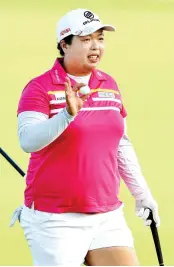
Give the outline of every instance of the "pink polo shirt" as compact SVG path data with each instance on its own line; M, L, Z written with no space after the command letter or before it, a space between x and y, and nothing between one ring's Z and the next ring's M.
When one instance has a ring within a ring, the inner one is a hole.
M118 198L120 184L120 180L117 163L117 151L120 140L123 135L124 129L123 118L127 115L122 103L120 92L114 79L105 73L98 70L94 70L89 81L89 86L92 93L78 114L63 133L53 142L41 150L31 154L26 180L27 185L25 191L25 205L29 208L34 200L35 209L42 211L58 213L67 212L80 212L84 213L99 212L104 212L116 209L120 206L121 202ZM23 90L19 103L18 110L18 114L25 111L32 111L41 112L51 117L60 112L66 105L65 100L64 83L67 75L61 64L61 59L57 59L52 69L38 77L31 80ZM71 80L72 86L76 82Z

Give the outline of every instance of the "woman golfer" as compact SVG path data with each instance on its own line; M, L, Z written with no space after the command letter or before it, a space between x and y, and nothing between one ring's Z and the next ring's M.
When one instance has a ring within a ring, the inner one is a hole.
M112 77L96 68L104 53L105 44L104 37L104 31L114 31L114 27L102 23L98 16L89 10L78 9L71 11L61 18L57 26L58 48L62 57L57 58L52 68L40 76L33 79L27 84L21 95L18 108L18 133L21 147L26 152L31 154L26 179L25 202L18 214L19 219L32 254L34 265L78 265L85 263L89 265L139 265L135 251L132 234L125 221L122 202L118 198L121 176L135 200L137 215L143 218L147 226L152 222L147 219L151 208L155 222L159 225L158 209L142 173L135 153L126 133L126 111L123 105L121 95L116 83Z

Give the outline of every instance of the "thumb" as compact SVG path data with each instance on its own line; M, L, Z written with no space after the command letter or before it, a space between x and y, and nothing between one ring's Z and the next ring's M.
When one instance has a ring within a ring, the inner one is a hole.
M158 210L154 209L153 211L152 209L153 218L155 222L157 227L159 227L160 223L160 219L158 215Z
M141 217L139 218L143 217L144 212L144 208L143 207L136 210L136 216Z
M152 222L152 220L145 220L144 222L145 226L150 226Z
M82 83L76 83L74 87L73 86L73 91L75 91L75 92L79 91L81 87L86 86L86 84Z
M83 101L87 100L90 94L85 94L87 95L83 95L79 98L82 99Z

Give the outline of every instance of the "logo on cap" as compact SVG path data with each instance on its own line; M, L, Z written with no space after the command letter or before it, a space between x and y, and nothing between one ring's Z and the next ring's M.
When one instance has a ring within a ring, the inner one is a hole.
M89 11L85 11L84 14L85 18L89 19L85 21L84 20L83 25L87 25L86 24L96 21L99 22L101 21L97 18L96 19L93 13Z
M94 14L93 13L89 11L85 11L84 14L84 16L88 19L93 19L94 18Z
M71 31L71 29L69 28L65 29L60 32L61 37L62 36Z

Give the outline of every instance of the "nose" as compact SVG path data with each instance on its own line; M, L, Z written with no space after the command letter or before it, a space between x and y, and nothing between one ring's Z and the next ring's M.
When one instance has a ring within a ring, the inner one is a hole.
M94 51L99 49L99 44L97 40L93 40L91 46L91 50L95 50Z

